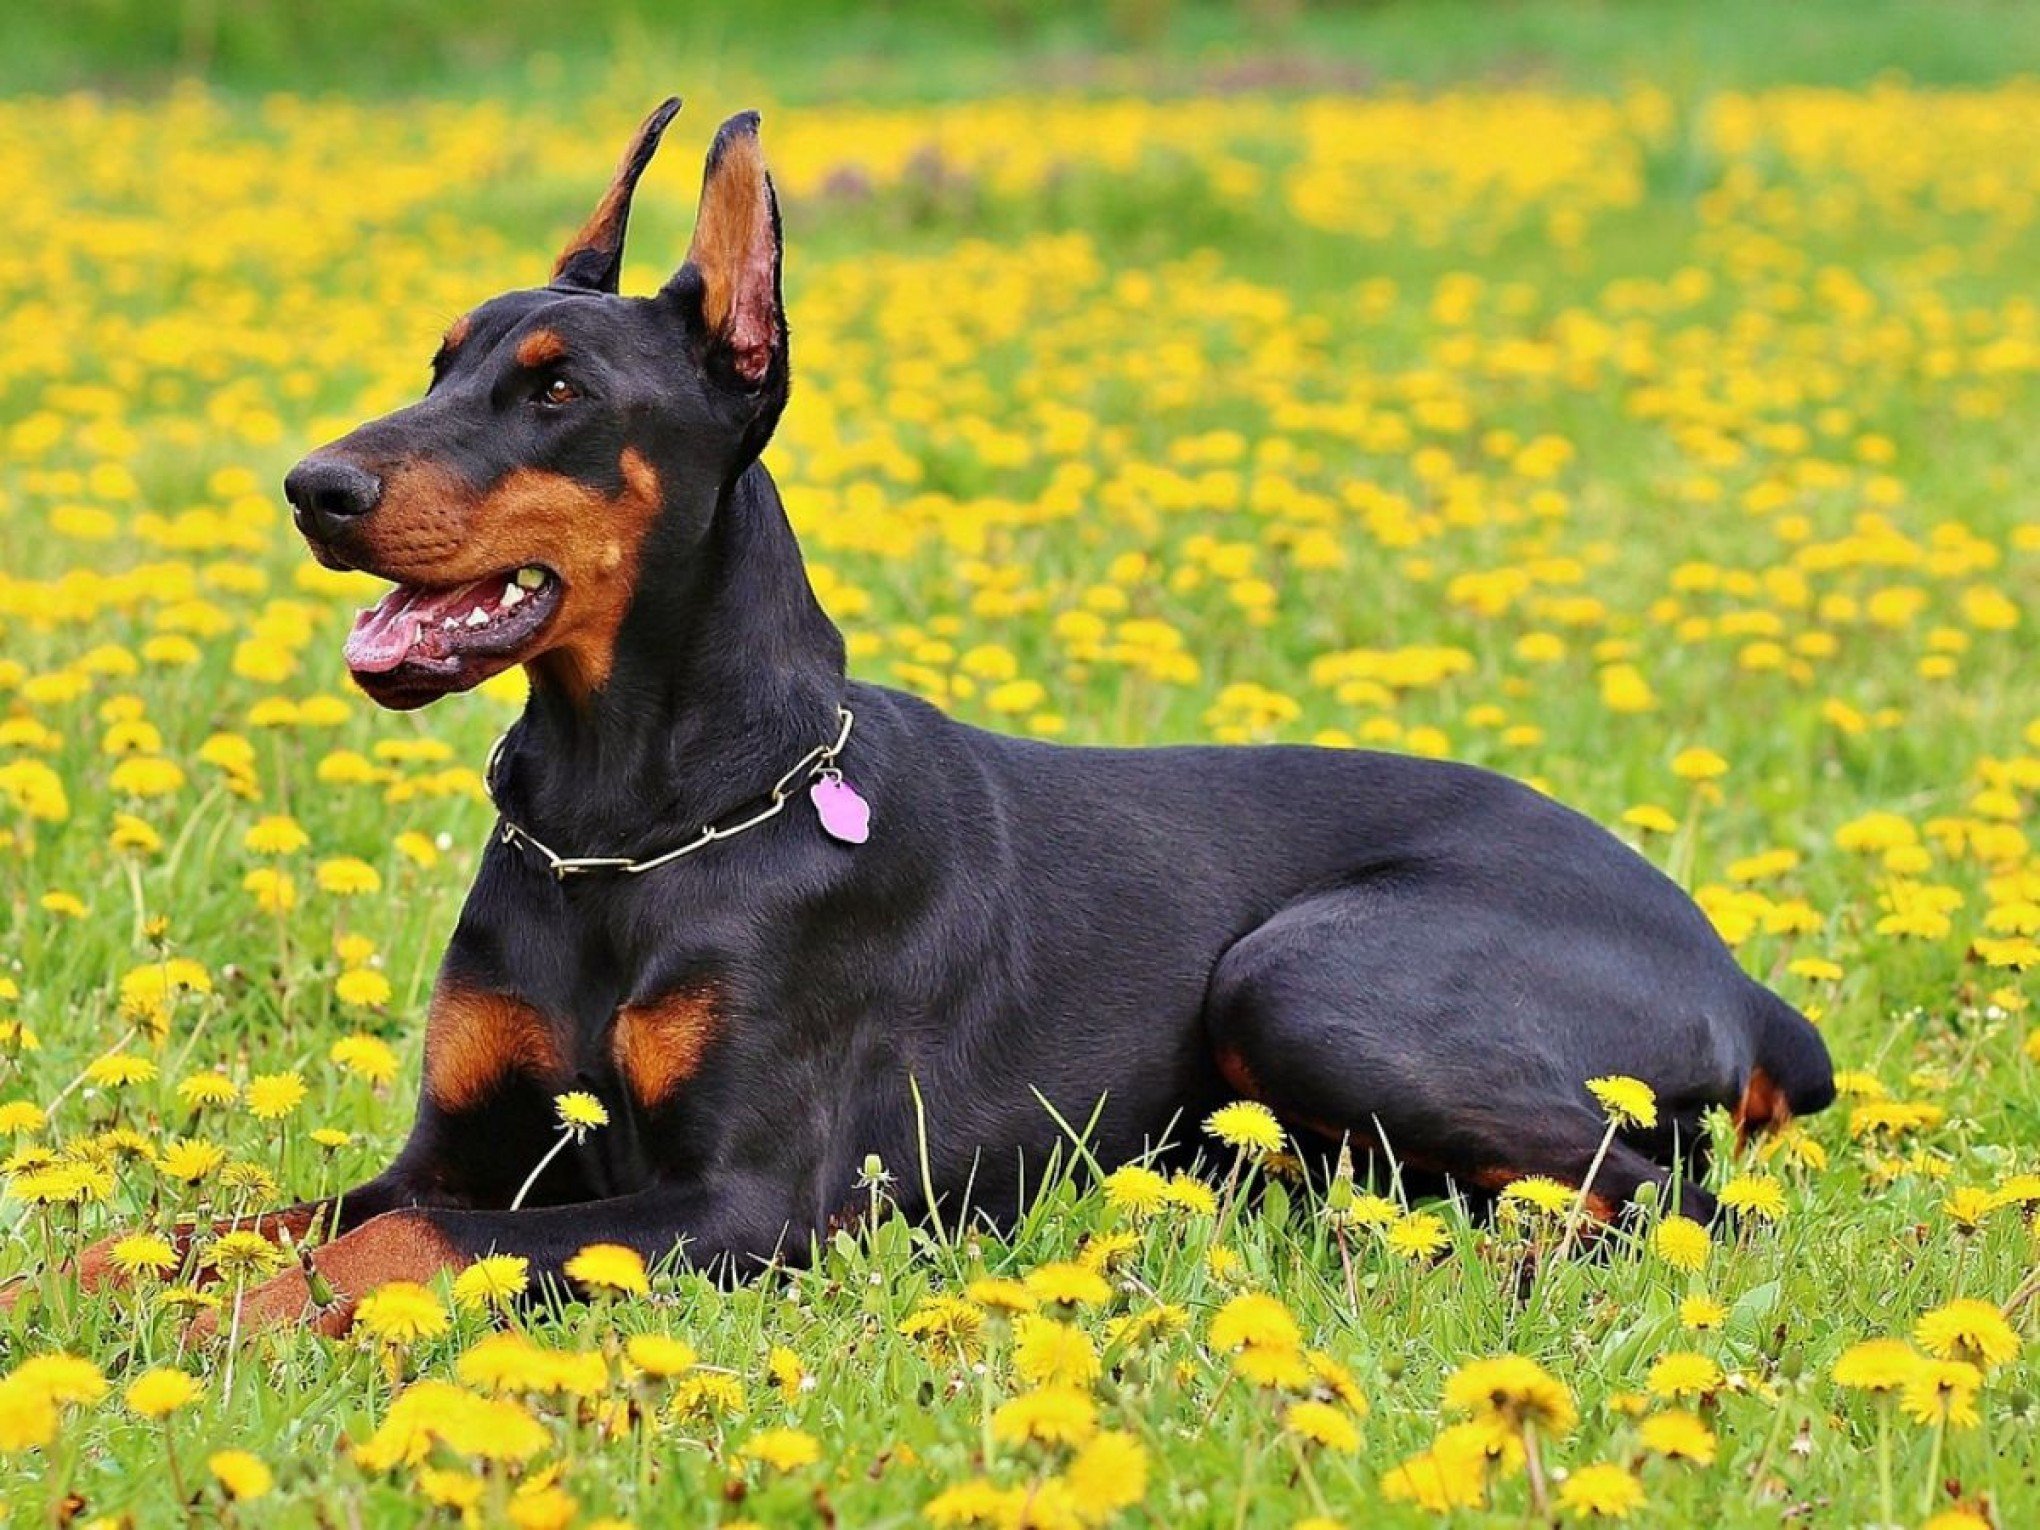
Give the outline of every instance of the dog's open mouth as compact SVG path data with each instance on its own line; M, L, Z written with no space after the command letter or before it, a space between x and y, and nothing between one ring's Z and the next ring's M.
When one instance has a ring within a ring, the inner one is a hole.
M471 687L513 662L559 607L562 589L558 576L542 566L529 565L451 587L398 583L377 604L359 613L345 644L344 659L359 684L389 705L392 693L425 692L418 699Z

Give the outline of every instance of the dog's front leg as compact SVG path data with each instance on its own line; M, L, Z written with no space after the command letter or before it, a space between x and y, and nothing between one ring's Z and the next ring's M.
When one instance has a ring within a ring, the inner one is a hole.
M256 1213L177 1224L168 1234L177 1269L188 1269L194 1242L233 1231L255 1232L280 1245L296 1245L317 1233L332 1239L397 1206L412 1204L422 1198L406 1176L394 1167L375 1179L339 1195L301 1202ZM125 1285L130 1276L114 1252L130 1233L120 1231L101 1238L81 1251L62 1271L79 1290L87 1292ZM23 1279L0 1293L0 1310L6 1309L32 1288L32 1281ZM204 1268L188 1271L200 1286L211 1283L212 1272Z
M653 1265L679 1251L690 1266L754 1270L785 1251L805 1255L809 1230L766 1208L783 1200L740 1179L720 1180L713 1196L696 1184L659 1185L627 1195L577 1204L512 1211L411 1207L376 1215L309 1255L318 1284L302 1269L288 1271L244 1294L239 1322L243 1331L306 1322L333 1337L351 1328L358 1300L378 1285L397 1280L428 1282L442 1270L458 1270L488 1254L524 1257L532 1287L564 1279L564 1267L582 1248L599 1243L624 1245ZM206 1321L205 1327L231 1322L229 1313Z

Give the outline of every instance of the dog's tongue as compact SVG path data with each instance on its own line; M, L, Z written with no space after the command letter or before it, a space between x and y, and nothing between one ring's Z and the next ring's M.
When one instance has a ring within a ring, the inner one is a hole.
M344 655L348 667L357 673L384 674L415 656L437 656L444 648L445 618L462 619L475 605L480 587L493 581L485 580L440 589L401 585L394 587L375 606L359 613L345 644Z

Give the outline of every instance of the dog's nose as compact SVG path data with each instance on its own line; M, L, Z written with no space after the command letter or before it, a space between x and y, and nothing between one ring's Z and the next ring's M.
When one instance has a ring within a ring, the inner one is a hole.
M377 476L345 460L314 455L300 462L284 479L284 494L293 508L295 522L304 535L329 542L343 534L353 523L376 506L383 486Z

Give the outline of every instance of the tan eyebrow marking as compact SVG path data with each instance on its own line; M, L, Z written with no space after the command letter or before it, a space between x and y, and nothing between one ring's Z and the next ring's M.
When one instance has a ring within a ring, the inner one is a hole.
M524 338L517 347L515 357L518 363L527 368L537 368L562 359L566 353L566 344L560 335L550 330L537 330Z

